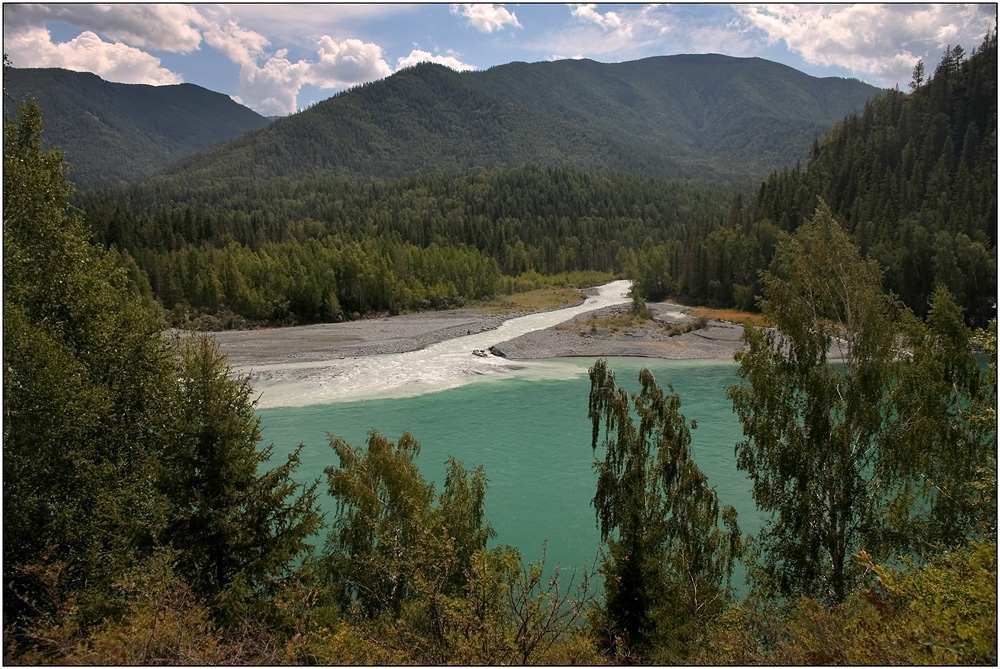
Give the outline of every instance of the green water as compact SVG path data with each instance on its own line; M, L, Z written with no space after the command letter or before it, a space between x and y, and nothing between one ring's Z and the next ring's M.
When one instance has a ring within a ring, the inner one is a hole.
M497 532L497 542L517 546L526 561L537 561L547 540L547 565L559 564L563 575L594 562L600 545L592 502L596 483L587 414L589 387L587 371L594 359L560 359L569 371L568 380L533 379L511 373L441 392L400 399L373 400L260 410L264 442L275 444L275 463L301 442L305 444L296 480L305 481L323 477L323 468L338 464L326 436L328 432L346 439L351 444L362 445L369 430L375 429L395 442L403 431L410 431L422 445L417 464L428 479L442 486L447 456L456 456L468 469L482 464L489 481L486 497L486 515ZM724 389L738 380L734 362L644 360L615 357L609 361L619 384L634 392L639 391L638 371L647 365L662 387L670 382L682 398L682 414L698 423L692 434L693 457L717 491L721 504L732 504L738 511L741 530L756 534L762 524L751 497L749 480L735 468L734 446L743 436ZM325 478L321 481L323 508L332 520L334 502L326 493Z

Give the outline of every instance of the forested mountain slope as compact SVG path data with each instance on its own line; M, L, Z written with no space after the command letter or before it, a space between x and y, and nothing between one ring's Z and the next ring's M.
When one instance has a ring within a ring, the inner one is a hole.
M601 174L568 169L523 167L454 174L423 174L400 179L276 179L261 183L208 181L195 190L164 189L159 181L82 194L76 199L100 244L127 252L148 277L149 290L169 311L210 313L229 311L250 320L286 323L330 320L346 313L442 306L494 294L501 288L501 274L518 275L531 270L546 274L581 270L620 271L635 248L687 236L698 226L718 226L737 190L722 185L660 180L624 174Z
M425 63L346 92L255 132L172 165L167 173L187 184L212 179L339 176L405 176L413 173L516 166L526 163L589 170L627 172L657 177L750 182L803 156L811 142L845 114L859 109L878 89L858 81L833 78L817 79L787 67L759 59L741 59L715 55L665 56L618 64L603 64L588 60L507 64L481 72L457 73L442 66Z
M339 310L404 309L476 296L499 285L499 274L588 270L625 272L649 299L677 296L697 302L753 309L761 291L760 272L768 268L782 233L795 230L823 198L861 247L885 268L885 285L922 316L935 283L947 286L975 325L989 320L996 297L996 87L995 38L990 38L968 58L952 52L935 74L910 94L889 90L839 122L812 149L807 167L786 168L767 177L754 198L739 194L739 187L559 168L523 167L407 176L403 178L351 177L226 178L219 162L213 178L159 178L77 198L99 242L128 251L149 277L152 292L167 308L212 313L225 308L251 319L282 322L329 319ZM258 132L280 134L314 117L303 114ZM431 248L461 247L447 258L435 251L418 262L428 273L413 273L415 257ZM235 150L256 151L244 138L217 148L239 164ZM435 272L452 277L424 296L424 288L400 289L410 281L433 286ZM291 258L282 270L268 265L279 251ZM428 67L426 73L452 80L455 73ZM434 116L411 116L413 122L434 123ZM308 141L273 146L287 151ZM238 297L259 290L260 297ZM223 257L232 269L220 269Z
M995 316L997 220L997 53L995 30L968 58L961 47L950 48L929 80L914 81L911 93L889 90L871 99L860 112L843 118L812 148L806 167L787 167L768 176L754 200L737 202L722 227L697 230L680 242L641 250L634 273L647 297L674 293L695 300L712 300L752 309L755 295L761 295L760 272L768 267L781 232L795 230L814 213L822 198L864 254L874 257L885 270L885 285L918 315L925 316L935 284L945 285L965 309L969 322L982 326Z
M26 99L35 99L44 111L45 123L43 138L46 143L60 148L70 166L69 179L80 187L98 187L141 180L174 160L267 125L268 119L237 103L227 96L192 84L156 86L107 82L93 74L54 68L27 69L9 68L4 75L4 115L11 119L19 104Z
M968 58L961 47L949 49L931 77L908 95L891 90L870 100L861 112L837 124L815 148L805 170L787 170L771 175L760 191L754 218L771 220L783 227L794 227L814 210L817 198L824 199L861 247L887 268L887 286L919 313L923 313L934 284L945 284L980 325L995 315L996 291L997 201L997 48L995 31Z

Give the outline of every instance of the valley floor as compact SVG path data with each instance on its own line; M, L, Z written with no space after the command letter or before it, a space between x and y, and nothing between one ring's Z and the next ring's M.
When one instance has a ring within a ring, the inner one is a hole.
M524 311L489 316L469 309L427 312L349 322L244 331L228 331L212 333L231 366L240 367L349 358L418 350L437 342L494 329L506 320L524 314ZM696 320L681 311L685 308L675 303L649 303L652 320L634 324L627 317L628 305L607 308L579 316L554 327L529 333L495 346L491 351L511 359L533 359L572 356L621 356L675 359L730 359L741 344L742 327L725 321L708 320L704 327L681 333Z

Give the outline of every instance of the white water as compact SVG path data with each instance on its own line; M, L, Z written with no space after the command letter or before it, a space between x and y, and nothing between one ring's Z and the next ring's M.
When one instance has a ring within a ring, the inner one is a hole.
M485 349L530 332L551 327L587 312L628 302L629 280L610 282L598 288L598 292L577 306L512 318L493 330L446 340L413 352L300 363L282 363L234 369L239 374L250 373L253 386L260 394L258 409L287 407L366 399L410 397L461 386L495 374L516 372L538 378L558 379L571 378L580 373L579 365L567 365L554 360L512 361L490 355L484 358L471 354L474 349Z

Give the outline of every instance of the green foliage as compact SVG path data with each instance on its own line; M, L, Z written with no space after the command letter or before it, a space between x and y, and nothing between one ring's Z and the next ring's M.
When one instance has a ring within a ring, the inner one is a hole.
M159 539L179 552L175 568L195 592L226 620L242 615L255 596L273 596L281 583L293 577L293 563L308 550L305 541L319 529L321 519L316 507L316 484L303 488L289 478L299 462L299 450L289 455L287 463L267 472L259 472L260 466L269 460L272 448L256 449L261 436L248 381L235 382L229 378L229 368L213 342L206 337L191 336L182 344L178 375L177 420L170 450L163 455L159 477L161 489L173 505Z
M918 570L912 566L902 571L874 565L881 597L887 600L896 619L893 626L886 626L889 636L911 644L907 664L925 664L994 665L997 661L997 567L996 540L985 543L973 543L966 547L935 555L929 564Z
M575 281L592 281L595 274L618 273L628 249L683 236L694 221L711 220L722 213L731 194L730 188L651 180L627 175L610 176L529 167L458 175L429 175L391 181L378 180L338 181L327 179L246 184L211 184L192 189L157 184L79 198L99 241L128 252L148 276L152 291L179 326L187 313L193 321L200 314L282 324L337 320L372 313L449 307L504 292L537 288L542 275L565 274Z
M481 467L470 473L454 459L449 459L444 489L438 496L413 463L420 446L408 432L395 444L372 430L365 450L331 437L331 444L340 459L340 466L327 468L330 493L337 501L336 518L325 549L328 583L352 627L333 636L314 634L295 654L323 663L342 661L346 642L348 657L397 663L441 664L532 663L559 657L557 650L587 654L587 647L574 640L572 631L588 600L586 578L582 586L583 598L575 599L560 590L558 569L547 581L544 577L544 561L521 568L521 555L508 545L486 550L486 542L496 535L482 515L486 481Z
M903 569L876 565L866 553L859 555L859 562L874 578L874 583L853 593L842 603L828 606L807 598L797 598L780 607L735 607L710 630L708 638L695 657L696 663L712 665L840 665L863 666L953 665L994 665L996 661L996 543L987 541L936 555L922 569L909 565Z
M965 325L962 311L946 288L938 286L932 297L926 324L910 316L906 322L906 345L909 356L892 391L894 421L877 468L878 477L893 484L896 490L889 512L896 545L922 554L930 552L934 546L960 546L971 538L986 540L995 535L996 511L995 473L996 467L996 423L983 414L989 406L995 408L995 380L992 385L974 356L972 344L973 334Z
M589 415L593 426L592 449L601 443L605 450L604 460L594 460L599 479L593 502L602 539L609 547L602 570L605 584L605 608L597 627L617 652L633 659L647 657L658 647L672 661L683 661L685 648L696 639L705 623L723 612L731 601L727 584L742 547L734 508L726 506L720 513L717 496L690 456L690 429L679 411L680 399L676 393L665 395L647 369L640 372L641 392L630 399L626 390L616 385L613 373L601 359L590 370L591 386ZM630 413L633 406L641 421L636 427ZM719 528L720 515L726 530Z
M634 280L643 296L654 301L674 296L703 303L725 306L734 305L746 311L755 308L755 297L762 289L760 270L769 266L775 251L779 230L770 220L752 222L737 194L729 224L717 227L700 218L686 228L682 237L660 244L644 243L625 266L625 274Z
M272 630L258 620L246 621L240 630L226 632L215 626L209 609L171 567L177 555L173 550L161 548L121 576L113 586L125 602L123 616L105 619L85 632L80 623L80 613L73 599L62 601L53 619L32 624L27 633L37 647L14 655L12 646L8 646L5 661L16 664L95 665L224 665L277 664L276 641ZM53 579L59 579L58 571L50 570L41 577L56 591L60 589Z
M161 336L158 319L145 309L140 285L128 279L129 258L89 246L80 218L65 204L69 192L58 151L42 152L40 111L36 105L26 105L18 124L5 126L4 150L4 619L7 656L33 661L93 662L159 658L166 661L240 657L214 651L202 618L210 612L229 634L249 620L278 620L271 599L295 589L289 572L318 523L312 488L287 502L297 487L288 478L298 460L260 474L256 467L269 455L254 448L259 435L248 386L230 380L223 360L207 340L191 339L175 361L175 347ZM125 583L148 568L155 578L143 584L140 603ZM159 620L141 648L130 630ZM169 556L156 546L171 543Z
M762 184L754 208L754 220L771 220L784 230L793 230L812 214L818 197L827 203L862 251L886 267L886 287L921 317L925 315L934 286L943 284L950 290L972 324L982 326L992 317L996 294L996 157L997 71L996 32L995 28L968 59L949 48L935 74L908 95L892 90L872 98L860 113L849 116L832 128L814 150L805 169L796 168L774 173Z
M648 320L652 317L645 301L641 296L637 287L633 284L630 290L630 295L632 299L632 305L630 311L631 314L641 320Z
M736 353L743 383L727 389L747 439L736 446L737 464L751 478L757 508L775 514L760 535L765 551L767 586L782 596L806 596L828 602L840 602L854 588L859 574L851 568L850 556L871 544L881 495L870 477L892 410L887 391L897 354L893 301L881 292L880 271L874 260L863 260L826 207L821 204L814 218L780 243L771 271L765 274L762 310L774 330L745 325L746 350ZM830 364L831 354L841 359L842 371Z
M4 117L11 117L19 104L32 99L48 112L49 122L42 137L47 145L60 146L70 167L69 179L81 188L99 188L143 179L177 159L267 125L268 120L224 95L190 84L159 86L107 82L90 73L53 68L29 69L32 63L16 63L23 67L4 69Z
M958 546L972 538L989 539L996 511L988 492L991 471L995 470L996 426L980 419L994 394L972 353L971 335L953 298L943 287L935 292L927 325L918 320L881 290L881 270L873 259L865 260L822 203L813 219L780 242L771 271L765 273L762 310L774 329L745 326L746 350L736 354L743 383L727 390L748 439L736 446L738 468L749 472L758 508L775 514L760 536L764 558L757 584L763 593L838 603L856 589L864 575L850 557L864 548L879 560L895 555L929 555L940 545Z
M511 63L480 72L459 73L427 62L345 92L256 132L179 162L169 168L167 178L194 182L262 181L280 177L298 180L320 177L373 176L401 177L413 174L513 167L526 163L607 172L626 172L666 178L747 181L792 161L836 119L857 108L878 90L855 79L816 79L786 67L758 59L737 59L716 55L662 57L614 64L567 60L547 63Z
M422 583L431 584L437 593L448 595L461 591L465 587L468 564L474 552L485 549L486 541L496 535L487 521L484 525L483 508L486 480L481 467L474 471L471 478L459 462L450 458L444 489L435 501L434 488L419 472L413 460L419 452L419 445L410 433L404 433L397 445L372 430L365 450L354 448L342 440L331 438L331 445L338 456L340 465L326 469L330 494L337 500L337 515L327 541L326 553L332 578L340 592L339 599L344 608L355 606L365 617L376 617L385 613L398 616L404 603L414 598Z
M68 210L65 200L71 190L64 180L58 151L42 152L40 111L36 105L24 106L18 125L5 125L4 162L4 533L5 619L52 614L53 602L29 571L40 564L66 563L65 586L77 592L84 621L93 621L119 605L106 591L114 575L150 546L160 512L158 495L152 485L151 468L164 447L169 432L172 367L155 320L134 297L123 293L124 277L113 261L88 245L80 217Z

